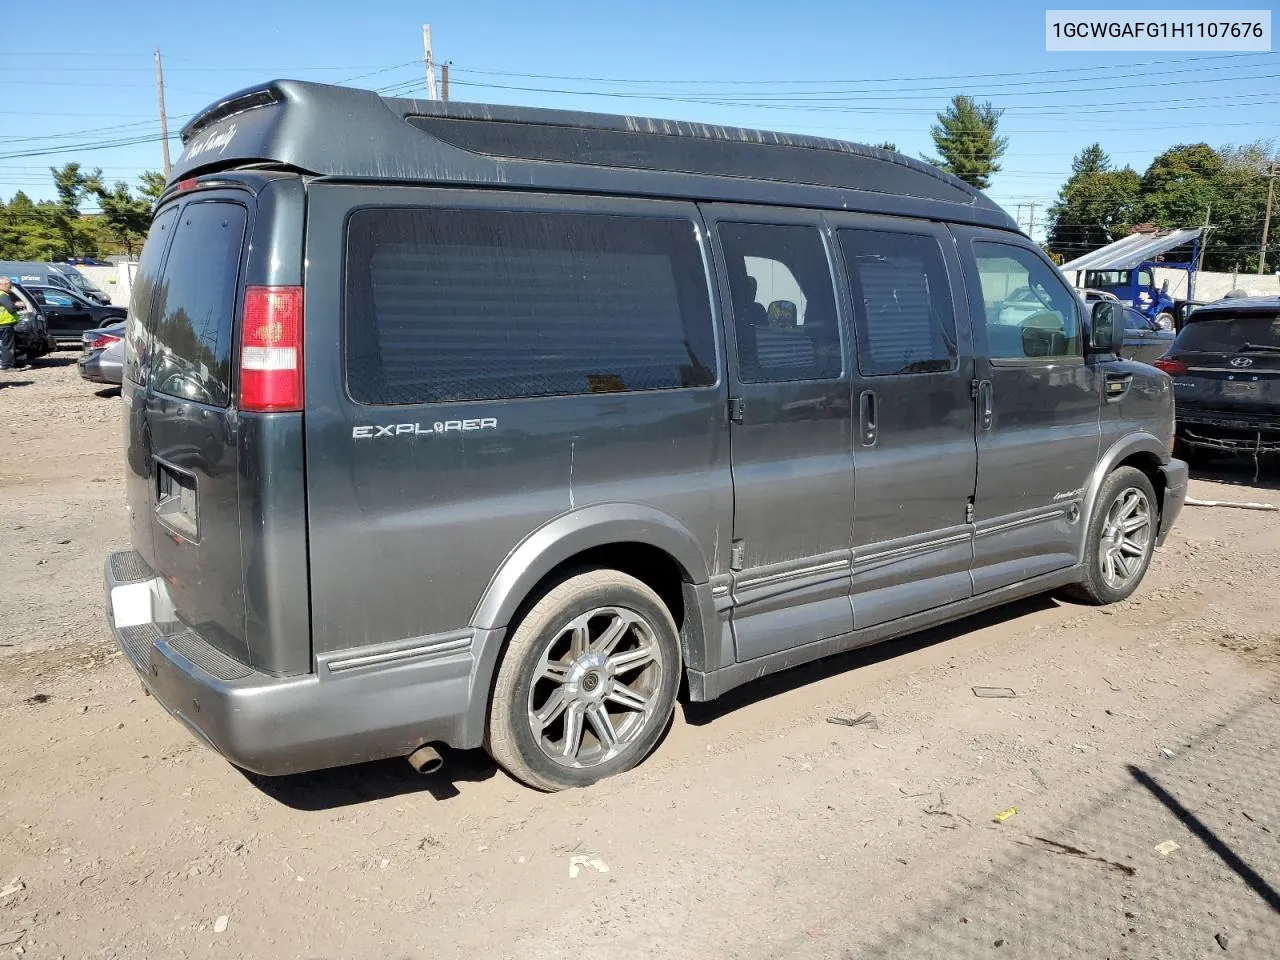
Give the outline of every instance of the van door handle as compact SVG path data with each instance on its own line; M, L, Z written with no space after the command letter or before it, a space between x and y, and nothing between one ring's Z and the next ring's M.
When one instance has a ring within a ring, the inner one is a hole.
M868 390L862 392L860 396L860 433L862 445L868 447L874 446L877 440L877 398L873 391Z
M979 426L981 430L985 431L991 428L993 421L993 387L990 380L981 380L978 385L978 410Z

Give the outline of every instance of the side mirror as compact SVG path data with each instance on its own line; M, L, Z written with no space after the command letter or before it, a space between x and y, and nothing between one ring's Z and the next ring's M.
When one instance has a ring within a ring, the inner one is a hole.
M1095 303L1092 309L1089 342L1090 353L1094 355L1106 355L1117 354L1123 346L1124 328L1124 320L1121 306L1116 302L1102 300Z

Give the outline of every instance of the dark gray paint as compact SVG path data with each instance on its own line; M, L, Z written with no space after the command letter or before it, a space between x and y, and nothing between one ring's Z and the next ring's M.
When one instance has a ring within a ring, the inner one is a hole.
M851 229L927 236L938 243L949 283L951 306L955 318L958 356L953 371L858 377L854 392L859 405L854 456L854 560L852 598L856 628L860 630L931 607L964 599L971 594L972 531L966 524L966 508L974 491L977 463L970 384L974 374L973 338L954 243L944 227L909 219L829 214L827 218L832 230ZM842 257L838 261L845 292L842 303L852 303ZM867 422L872 403L875 411L875 436L869 435Z
M487 105L384 99L369 91L278 79L233 94L202 112L183 129L184 150L172 169L170 184L198 174L255 163L277 164L302 172L375 183L404 182L759 203L889 213L1017 229L1007 214L978 191L929 165L903 156L842 141L675 121ZM553 125L570 134L574 127L647 133L666 145L673 139L710 140L740 147L739 173L721 176L491 157L457 147L408 124L407 117L442 116L482 122L490 120ZM860 189L828 183L794 183L772 150L779 147L825 152L848 166L839 182L859 182Z
M311 670L309 583L307 574L306 499L303 417L297 413L241 415L239 423L239 455L238 496L241 574L244 583L245 641L256 667L272 674L301 674ZM249 251L237 303L242 305L244 285L292 286L301 283L303 260L302 241L306 199L301 181L295 177L269 177L257 195L257 212L249 238Z
M1082 352L1074 358L1014 359L979 357L976 376L988 394L980 398L977 420L978 472L974 504L975 541L972 577L974 593L981 593L1074 564L1082 534L1079 511L1087 481L1099 454L1099 414L1104 376L1100 365L1086 361ZM972 242L991 241L1025 249L1049 264L1040 249L1020 237L985 230L953 228L965 271L971 313L976 319L983 316L983 297L977 274ZM1077 299L1063 282L1068 300L1078 307ZM1084 317L1079 317L1081 332L1085 331ZM983 412L989 402L990 417Z
M268 674L298 674L311 670L301 416L296 414L241 415L234 405L220 408L159 394L153 388L150 359L143 367L147 388L125 381L124 396L129 406L126 439L129 468L127 482L133 542L144 558L169 584L170 601L182 621L198 629L214 647ZM297 177L243 176L229 189L199 191L198 201L229 200L249 208L250 218L235 303L238 312L245 284L297 284L301 275L300 243L305 197ZM193 525L158 508L157 475L166 470L189 476L194 484L198 515ZM180 212L191 198L181 194L170 204ZM147 324L155 322L155 303Z
M733 539L742 543L741 567L732 574L733 628L737 660L744 660L852 630L853 618L849 600L849 554L853 515L852 426L847 335L844 342L845 372L837 379L747 384L738 375L736 338L726 334L730 363L730 394L744 405L741 422L731 423L733 505L732 522ZM821 239L823 225L819 214L772 208L707 205L702 209L713 231L722 222L808 226ZM722 250L716 252L722 316L731 317L732 302ZM838 312L840 297L833 288Z
M684 563L699 580L726 565L733 510L724 386L696 389L403 406L355 404L345 392L340 341L344 221L353 206L435 206L591 212L676 217L698 226L697 209L684 204L555 198L487 191L446 191L417 188L359 188L315 182L310 189L306 295L308 513L314 649L316 654L449 631L466 625L505 626L513 605L510 596L483 607L487 586L521 544L559 516L601 504L619 504L614 513L639 541L663 547L673 535L687 539ZM497 429L478 433L353 440L352 426L472 419L496 418ZM606 523L582 547L615 542ZM655 511L671 519L664 525L646 519Z
M1185 466L1168 458L1172 419L1169 379L1149 367L1112 358L994 363L984 358L970 313L982 306L967 245L977 235L1035 250L1014 232L938 227L929 217L982 221L985 202L959 206L922 198L858 195L857 203L883 213L923 212L921 220L783 208L821 199L839 207L853 196L847 190L509 161L448 154L418 131L416 177L479 181L518 174L524 185L693 196L702 200L775 199L770 207L343 182L279 174L218 173L214 186L247 197L255 213L241 283L306 284L306 414L260 417L210 410L125 385L130 408L129 489L136 547L160 575L149 587L200 630L125 648L160 701L236 763L263 773L279 773L406 753L427 740L471 748L482 743L489 692L507 628L552 569L591 547L642 542L671 556L685 581L682 639L692 698L704 700L766 673L931 625L1078 579L1083 538L1099 487L1115 464L1135 463L1152 473L1162 498L1162 538L1185 497ZM355 207L407 205L668 215L686 220L702 242L721 357L719 382L711 388L396 407L356 405L345 392L341 322L344 222ZM846 360L841 378L808 383L746 384L737 375L723 259L712 238L721 219L811 224L827 243ZM832 231L842 225L925 232L942 240L961 353L953 373L863 378L854 365L853 303ZM189 543L152 517L155 456L195 475L200 486L200 543ZM499 421L492 433L356 440L352 427L482 417ZM272 147L320 128L323 110L274 117L239 114L212 125L266 123L256 142ZM255 667L239 680L219 680L200 666L200 642ZM879 412L874 443L866 441L858 403L874 391ZM334 94L368 119L371 95ZM741 424L729 422L729 397L746 404ZM979 403L968 395L975 380L992 387ZM740 570L731 570L732 540L742 540ZM494 116L502 111L449 107L459 115ZM405 114L380 106L399 130Z

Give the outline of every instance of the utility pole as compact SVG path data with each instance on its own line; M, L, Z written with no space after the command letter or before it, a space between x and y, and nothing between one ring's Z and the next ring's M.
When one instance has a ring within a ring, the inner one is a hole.
M157 47L154 54L159 114L162 141L163 169L166 180L170 177L171 167L168 138L167 115L165 106L164 85L161 56L160 52Z
M441 84L442 100L447 102L449 99L449 63L445 62L441 67Z
M1015 219L1018 229L1021 229L1021 212L1023 204L1018 203L1016 207L1016 217Z
M1034 241L1035 215L1036 202L1031 202L1029 206L1029 214L1027 235Z
M423 24L424 59L425 63L427 98L431 100L438 99L434 60L432 48L431 29L429 24Z
M1262 275L1265 271L1265 262L1274 190L1276 171L1276 164L1273 159L1271 166L1265 215L1259 254L1258 274Z
M1191 279L1188 292L1188 301L1194 301L1194 294L1195 286L1202 268L1205 250L1210 229L1210 222L1211 204L1207 204L1205 220L1199 244L1195 274Z

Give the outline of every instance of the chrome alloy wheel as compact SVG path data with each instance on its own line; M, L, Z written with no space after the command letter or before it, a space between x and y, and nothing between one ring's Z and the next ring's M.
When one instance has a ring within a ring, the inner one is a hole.
M594 767L615 757L644 731L653 715L666 664L652 627L641 613L622 607L611 606L593 609L569 621L542 650L530 689L526 715L534 738L546 756L561 765L576 768Z
M1121 591L1142 573L1153 532L1153 512L1151 502L1145 492L1135 487L1128 487L1116 498L1108 512L1102 531L1098 554L1103 578L1109 587Z

